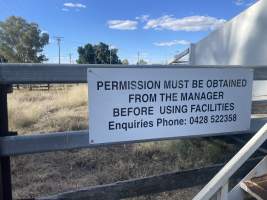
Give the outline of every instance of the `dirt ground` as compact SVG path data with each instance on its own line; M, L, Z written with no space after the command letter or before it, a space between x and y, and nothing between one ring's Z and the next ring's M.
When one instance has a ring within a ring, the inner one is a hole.
M123 145L93 149L87 149L53 152L19 156L12 157L11 161L12 167L12 174L13 194L15 198L27 198L45 196L79 188L91 186L153 175L186 169L190 169L228 160L236 150L233 146L223 143L219 144L202 140L176 140L172 141L153 142L129 145ZM9 95L9 112L10 130L16 131L20 134L30 134L34 133L43 134L46 132L76 130L82 130L87 129L87 87L83 85L81 86L75 86L70 89L63 90L41 91L34 91L22 90L16 91ZM153 199L160 200L170 200L179 199L184 200L191 199L199 191L201 186L197 187L130 199L139 200Z

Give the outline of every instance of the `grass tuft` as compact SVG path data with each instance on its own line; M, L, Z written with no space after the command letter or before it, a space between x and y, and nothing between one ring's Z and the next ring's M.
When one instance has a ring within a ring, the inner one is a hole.
M24 90L14 91L8 98L9 122L10 130L17 131L22 134L34 132L57 131L82 130L87 128L87 98L87 89L86 85L80 85L78 86L74 86L69 89L62 90L42 91L32 91Z
M12 157L12 179L14 198L19 199L32 198L38 196L43 196L64 191L101 184L105 184L118 181L149 176L184 169L199 167L218 162L222 162L229 158L235 150L233 147L222 142L212 142L198 139L196 140L180 140L140 143L141 144L123 145L90 149L53 152L38 154ZM83 130L88 128L87 101L87 85L76 85L71 88L67 88L63 90L37 91L19 90L9 95L9 124L12 131L18 131L19 134L29 134L36 132ZM154 199L158 200L191 199L195 193L200 189L198 187L193 189L179 190L160 194L134 198L132 200Z

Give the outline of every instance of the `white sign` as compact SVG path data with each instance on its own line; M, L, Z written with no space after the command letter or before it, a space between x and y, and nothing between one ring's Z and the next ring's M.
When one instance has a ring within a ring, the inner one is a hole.
M89 143L105 143L177 137L215 134L249 130L250 126L252 85L253 77L253 70L241 68L224 68L222 69L214 68L142 68L128 67L130 68L98 68L88 69L89 103Z

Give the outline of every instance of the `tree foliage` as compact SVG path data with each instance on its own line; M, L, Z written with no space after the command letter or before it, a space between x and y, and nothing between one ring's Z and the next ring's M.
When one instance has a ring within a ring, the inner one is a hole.
M5 56L0 55L0 63L6 63L8 61L3 57Z
M123 59L122 62L123 65L129 65L129 61L127 59Z
M82 64L121 64L121 60L119 58L117 54L118 53L118 49L115 48L111 49L110 46L104 43L100 42L99 44L95 45L89 44L89 43L83 46L78 47L78 51L79 57L77 61L77 63Z
M12 16L5 20L7 21L0 22L0 53L8 62L19 63L39 63L48 59L42 54L44 46L49 43L49 36L47 33L43 33L39 28L38 24L34 23L29 23L24 19L20 17Z

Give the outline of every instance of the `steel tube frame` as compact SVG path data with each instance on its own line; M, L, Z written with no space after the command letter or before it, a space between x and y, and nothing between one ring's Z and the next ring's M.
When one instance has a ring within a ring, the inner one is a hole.
M8 156L1 156L0 159L0 200L12 200L12 191L11 178L10 161L10 157ZM8 115L7 94L9 89L9 85L0 85L0 137L5 137L9 135L8 126Z
M0 200L12 200L11 176L10 169L10 157L8 156L30 153L34 153L77 148L90 147L96 147L100 145L87 145L89 144L81 141L81 139L86 139L88 136L88 131L59 133L58 136L56 133L45 136L46 135L24 136L12 136L8 129L8 120L7 95L10 84L26 84L49 83L87 83L87 77L86 73L88 68L102 68L106 67L113 68L130 68L134 67L143 68L217 68L241 68L246 67L254 70L254 80L267 80L267 66L206 66L184 65L143 65L136 66L116 65L72 65L38 64L0 64ZM32 143L34 141L45 141L44 145L40 145ZM131 143L138 142L143 142L141 141L134 141ZM256 124L261 123L256 120ZM28 146L27 144L32 144Z

